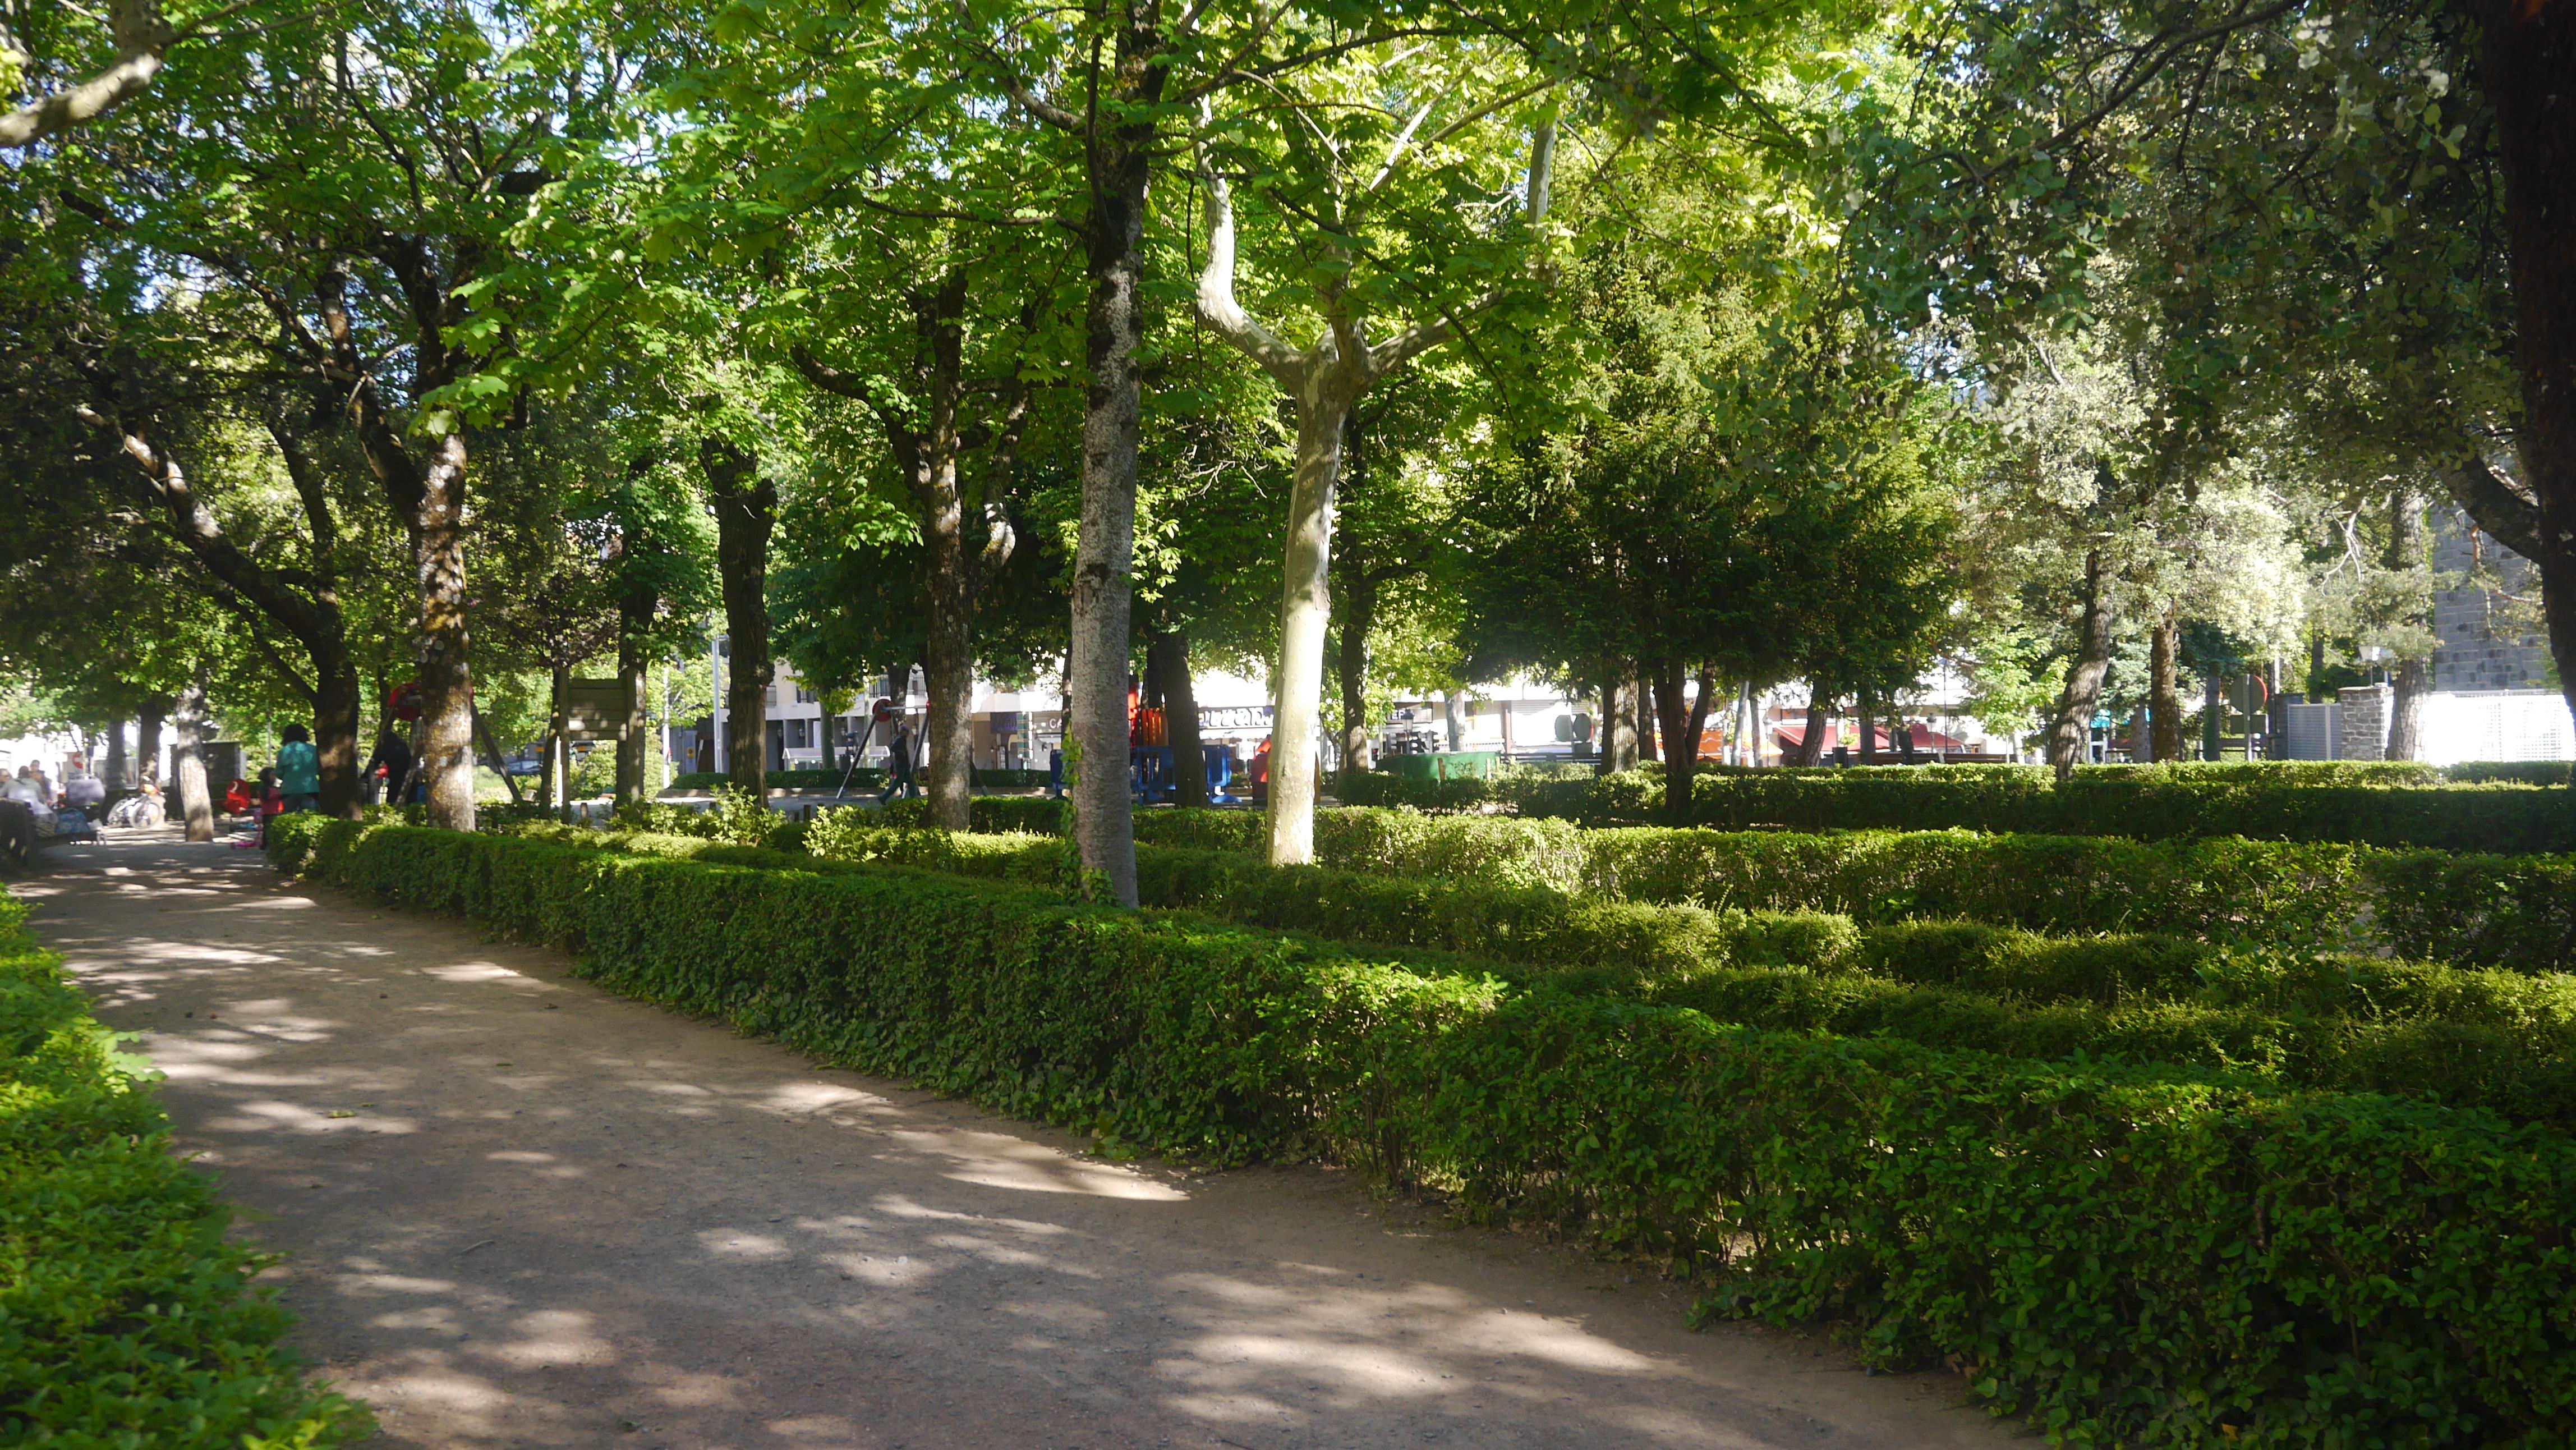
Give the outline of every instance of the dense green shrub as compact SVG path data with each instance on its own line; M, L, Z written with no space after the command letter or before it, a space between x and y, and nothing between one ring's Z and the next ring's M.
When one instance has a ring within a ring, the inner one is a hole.
M2085 1443L2543 1444L2576 1415L2576 1259L2565 1230L2576 1203L2576 1143L2484 1115L2371 1096L2287 1094L2134 1067L2016 1061L1914 1045L1720 1026L1698 1011L1410 973L1301 942L886 868L826 873L729 869L490 836L334 823L288 832L280 851L379 899L471 915L497 929L577 947L586 971L614 989L718 1017L831 1060L906 1076L1001 1107L1224 1161L1325 1151L1387 1178L1441 1185L1470 1211L1551 1223L1612 1250L1661 1257L1717 1281L1709 1309L1789 1321L1838 1318L1874 1363L1951 1359L1989 1401Z
M1695 780L1689 824L1718 828L1977 830L1996 832L2120 836L2143 840L2222 836L2500 852L2576 852L2576 799L2567 790L2564 764L2533 771L2491 765L2449 781L2437 768L2409 763L2268 763L2082 767L2064 784L2043 768L2014 766L1857 767L1846 769L1703 769ZM1345 804L1401 806L1430 811L1480 811L1569 819L1588 824L1668 823L1661 773L1647 770L1581 781L1499 778L1493 781L1417 782L1393 776L1351 776L1338 793Z
M2022 1056L2119 1056L2490 1107L2515 1118L2576 1124L2576 980L2355 957L2229 952L2180 938L2128 935L2058 938L1967 922L1897 923L1860 931L1842 915L1722 913L1575 897L1551 890L1300 868L1274 869L1240 853L1139 847L1140 900L1148 907L1197 911L1234 923L1448 958L1407 957L1412 968L1438 975L1482 968L1509 980L1695 1007L1723 1021L1904 1039ZM1075 875L1065 843L1053 838L887 830L850 811L816 826L817 859L773 852L721 850L687 837L590 838L634 851L769 868L891 864L1065 890Z
M363 1409L304 1384L297 1362L280 1343L290 1318L249 1283L265 1258L223 1238L226 1214L207 1181L170 1153L165 1116L61 968L26 932L24 904L0 897L0 1442L15 1446L110 1447L319 1447L362 1438L370 1429Z
M1062 832L1069 802L1049 797L978 796L970 799L970 828L980 832ZM927 825L928 801L920 798L893 801L878 809L882 824L909 828Z
M2474 762L2457 764L2444 769L2445 779L2466 783L2489 782L2511 782L2535 785L2563 785L2576 783L2576 765L2562 761L2529 761L2525 762Z
M2402 852L2336 843L2263 842L2232 838L2146 842L2120 838L1989 835L1966 831L1807 834L1652 827L1577 829L1562 821L1350 808L1316 813L1316 860L1331 868L1566 887L1613 898L1759 912L1839 912L1869 923L1933 919L1975 920L2062 935L2149 931L2311 950L2366 950L2410 958L2551 972L2576 961L2576 858ZM1261 814L1228 810L1139 812L1139 842L1256 853L1266 838ZM978 816L979 831L1000 825L998 812Z

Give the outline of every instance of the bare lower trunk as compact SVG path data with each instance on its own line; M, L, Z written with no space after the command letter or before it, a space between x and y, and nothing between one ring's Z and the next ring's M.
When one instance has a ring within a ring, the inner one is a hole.
M563 820L570 821L570 738L569 700L571 672L570 665L558 663L552 669L550 689L550 715L542 801L561 813Z
M2384 758L2393 761L2413 761L2422 757L2424 704L2433 687L2433 672L2428 657L2399 657L2390 671L2392 690L2390 723ZM2411 486L2401 484L2392 492L2390 543L2386 562L2392 570L2413 570L2425 565L2424 498Z
M1099 170L1087 245L1091 289L1086 315L1088 382L1083 429L1080 522L1071 601L1070 680L1071 721L1066 740L1077 849L1083 870L1103 883L1109 900L1132 907L1137 901L1126 703L1131 647L1133 544L1141 404L1140 242L1150 163L1142 148L1094 162Z
M466 484L467 449L460 430L440 438L422 477L423 491L415 546L421 606L420 683L422 700L418 768L427 782L427 819L433 827L469 831L475 827L472 695L466 598L463 509Z
M2150 718L2146 741L2146 758L2151 762L2174 762L2184 758L2177 672L2179 620L2170 609L2154 630L2151 645Z
M202 748L206 729L208 708L205 686L200 682L190 684L179 694L172 720L174 731L173 770L177 795L177 808L184 821L185 839L192 842L210 842L214 837L213 806Z
M760 474L756 458L723 439L710 436L700 440L700 461L712 495L718 533L718 569L729 644L725 698L728 772L733 786L765 800L767 764L767 708L774 672L765 599L766 556L775 522L776 484Z
M360 798L359 759L357 755L359 717L364 691L353 664L345 657L329 661L317 658L315 742L319 768L319 811L328 818L353 819L359 814Z
M1323 646L1330 613L1329 578L1333 496L1338 474L1346 403L1326 397L1301 400L1299 434L1286 537L1281 622L1281 651L1274 691L1274 721L1269 802L1269 860L1275 866L1311 864Z
M1879 716L1879 707L1875 695L1867 690L1858 694L1856 709L1859 733L1858 758L1863 765L1877 765L1880 759L1877 743Z
M2576 97L2571 97L2568 77L2576 74L2576 27L2564 5L2482 0L2470 12L2479 20L2482 45L2480 87L2495 113L2516 321L2515 346L2523 409L2514 443L2535 508L2533 535L2551 647L2571 709L2576 709L2576 201Z
M2107 593L2106 565L2099 548L2087 553L2076 658L2071 662L2048 736L2047 755L2061 781L2069 777L2077 764L2085 762L2091 724L2108 669L2112 620Z
M1816 767L1824 757L1824 738L1833 701L1823 686L1811 686L1810 700L1806 711L1801 742L1790 763L1802 767Z
M1448 751L1453 754L1462 751L1464 739L1464 690L1451 690L1444 692L1443 707L1444 722Z
M1696 675L1697 694L1686 693L1683 663L1670 659L1655 662L1652 669L1655 713L1664 742L1665 814L1677 824L1689 820L1698 761L1694 743L1703 735L1717 677L1713 668L1703 666Z
M651 620L651 601L629 601L619 644L617 664L620 708L615 745L614 801L620 806L641 801L645 795L645 746L649 727L645 695L646 668L640 636Z
M126 722L119 720L108 725L106 758L104 763L103 784L111 797L131 787L126 737Z
M924 657L926 700L925 739L930 758L926 785L928 819L933 828L958 832L970 830L971 794L971 714L973 683L973 588L964 552L962 509L955 481L953 454L940 464L943 486L916 491L935 498L923 527L929 554L928 615Z
M1162 686L1166 719L1166 738L1173 755L1175 774L1174 802L1181 807L1202 807L1209 804L1205 761L1186 634L1175 631L1156 635L1149 644L1149 657Z
M1376 602L1376 584L1364 573L1355 572L1345 586L1345 614L1339 625L1338 680L1342 710L1344 771L1366 771L1374 768L1373 741L1367 722L1366 681L1369 664L1368 637L1373 626Z
M1647 671L1641 666L1634 678L1633 688L1629 692L1634 710L1634 731L1638 765L1656 763L1661 757L1654 714L1653 687Z
M1632 704L1633 678L1621 661L1608 672L1610 681L1602 691L1602 767L1607 774L1634 769L1638 758L1638 741Z
M161 779L161 757L164 716L164 708L157 703L146 705L139 714L136 747L135 788L148 781L158 783Z

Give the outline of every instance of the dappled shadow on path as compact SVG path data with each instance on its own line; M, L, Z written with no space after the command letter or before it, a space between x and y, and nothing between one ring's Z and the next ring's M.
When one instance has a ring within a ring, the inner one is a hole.
M783 1049L597 992L551 953L481 941L463 924L401 915L279 881L258 860L158 836L77 849L21 889L112 1025L143 1033L186 1147L219 1171L257 1239L293 1256L274 1273L323 1372L376 1407L394 1444L431 1446L1378 1446L1725 1446L1994 1443L2001 1429L1944 1403L1947 1381L1868 1379L1784 1336L1684 1333L1677 1292L1497 1234L1440 1232L1415 1210L1378 1204L1321 1169L1193 1175L1084 1157L1074 1140L871 1079L805 1065Z

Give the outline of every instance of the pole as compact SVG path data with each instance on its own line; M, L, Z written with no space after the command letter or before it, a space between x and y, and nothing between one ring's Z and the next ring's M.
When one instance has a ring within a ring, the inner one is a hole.
M714 772L721 774L728 771L724 734L724 694L722 677L721 638L711 624L709 643L711 694L710 719L711 745L711 766Z

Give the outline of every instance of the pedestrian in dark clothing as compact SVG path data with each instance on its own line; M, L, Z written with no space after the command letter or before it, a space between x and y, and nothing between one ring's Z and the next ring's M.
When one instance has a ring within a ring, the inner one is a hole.
M364 769L370 777L381 771L384 781L382 801L392 804L402 804L406 798L404 793L413 767L413 756L408 746L394 730L386 728L381 731L373 753Z
M881 805L898 796L905 799L912 799L918 794L915 781L914 739L908 719L898 722L890 739L887 774L879 796Z

